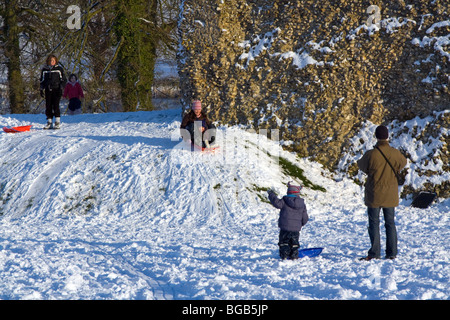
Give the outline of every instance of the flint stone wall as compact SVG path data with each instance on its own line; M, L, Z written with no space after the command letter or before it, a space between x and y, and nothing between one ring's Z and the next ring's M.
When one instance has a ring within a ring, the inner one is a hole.
M413 1L395 0L349 1L310 0L294 1L183 0L179 22L180 45L177 57L183 108L188 108L193 99L200 99L212 119L226 125L242 124L255 129L279 129L282 140L294 142L288 146L302 157L308 157L321 163L333 170L338 170L344 154L355 148L351 144L352 139L368 121L374 124L392 124L395 120L399 123L416 118L432 117L429 127L420 139L437 139L440 143L437 151L425 160L444 163L435 174L450 172L448 154L450 112L441 112L450 109L450 3L446 0L419 0ZM449 181L432 186L442 196L449 196ZM344 170L356 175L354 166L349 164ZM416 174L425 174L423 170L416 169Z

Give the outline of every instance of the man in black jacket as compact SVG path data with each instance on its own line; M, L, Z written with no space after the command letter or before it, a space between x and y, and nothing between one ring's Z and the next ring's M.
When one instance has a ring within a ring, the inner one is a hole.
M46 62L48 64L42 69L40 79L40 92L42 97L45 97L46 101L46 111L47 123L43 129L48 129L52 128L53 117L55 117L55 129L60 129L60 109L59 105L63 90L67 81L62 66L58 64L57 56L49 55Z

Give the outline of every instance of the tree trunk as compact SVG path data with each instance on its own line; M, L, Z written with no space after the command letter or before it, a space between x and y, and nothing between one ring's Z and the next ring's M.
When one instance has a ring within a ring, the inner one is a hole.
M24 113L27 111L25 107L24 88L23 78L21 73L20 58L20 49L19 38L20 30L18 24L17 14L18 10L18 0L5 0L4 28L5 42L4 50L6 59L6 64L8 71L9 97L11 113Z
M156 16L157 0L133 0L129 1L117 0L117 4L118 16L115 29L117 37L123 42L118 55L118 77L121 88L121 98L124 111L149 110L153 110L152 99L152 88L156 56L157 36L153 33L156 28Z

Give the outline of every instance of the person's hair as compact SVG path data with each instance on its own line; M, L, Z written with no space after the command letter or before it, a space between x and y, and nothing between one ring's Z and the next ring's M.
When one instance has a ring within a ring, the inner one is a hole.
M58 59L55 55L51 54L47 57L46 61L47 65L50 65L52 57L53 58L54 58L56 62L57 65L58 63Z
M195 115L194 110L190 110L188 113L188 122L192 122L196 120L197 119ZM209 125L210 125L211 122L208 117L206 113L205 113L202 109L200 118L206 120L206 124Z

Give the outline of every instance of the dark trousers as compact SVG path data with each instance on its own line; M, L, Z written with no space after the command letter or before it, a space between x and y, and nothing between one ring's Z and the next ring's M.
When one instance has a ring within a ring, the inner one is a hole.
M53 119L53 117L60 117L60 101L62 93L60 89L56 89L50 90L46 89L45 91L46 107L46 112L45 112L47 119Z
M280 230L279 239L279 250L280 258L283 259L294 259L298 258L299 242L299 236L300 232L299 231L295 232L292 231Z
M186 128L189 132L191 137L191 143L192 143L198 146L202 146L204 148L206 147L205 140L209 142L211 145L215 140L215 126L211 124L211 127L207 129L202 133L199 129L203 126L201 121L196 121L193 123L188 125Z
M383 209L384 219L385 223L386 237L386 257L395 257L397 254L397 233L394 219L395 215L395 208L391 208L368 208L368 213L369 223L368 230L371 243L371 247L368 252L368 257L380 258L380 253L381 249L380 242L380 213L381 209Z
M73 98L69 100L68 109L72 111L74 111L81 108L81 103L80 99L76 98Z

